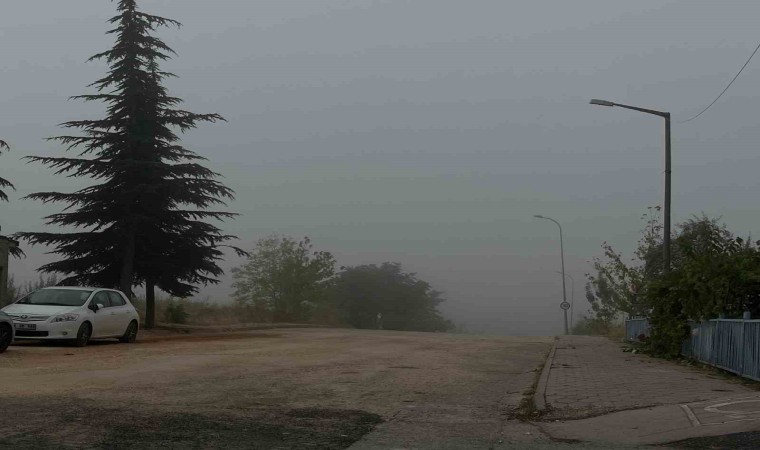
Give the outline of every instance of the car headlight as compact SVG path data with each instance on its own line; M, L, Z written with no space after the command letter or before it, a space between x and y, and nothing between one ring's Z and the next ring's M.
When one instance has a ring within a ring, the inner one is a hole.
M76 314L64 314L54 317L52 320L53 323L61 322L65 322L76 321L80 315Z

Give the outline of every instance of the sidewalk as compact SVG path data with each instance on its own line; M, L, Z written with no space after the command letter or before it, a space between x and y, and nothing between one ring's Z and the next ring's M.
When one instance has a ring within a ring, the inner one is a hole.
M606 338L583 336L562 336L556 342L555 348L545 367L536 394L537 409L545 411L542 430L554 438L589 440L602 440L621 443L658 443L697 436L718 435L735 432L760 430L760 392L729 378L640 354L624 353L619 345Z

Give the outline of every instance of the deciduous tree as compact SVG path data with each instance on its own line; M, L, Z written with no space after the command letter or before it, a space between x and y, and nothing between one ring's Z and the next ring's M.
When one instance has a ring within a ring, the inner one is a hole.
M651 337L649 344L654 353L666 356L677 356L689 331L688 322L717 318L721 315L740 318L745 310L754 315L760 315L760 242L735 237L719 220L705 216L696 216L677 225L672 241L670 270L667 274L663 272L661 229L657 209L651 209L633 260L629 264L605 242L605 258L593 261L597 273L588 277L587 298L592 306L592 319L607 323L623 315L647 315L651 326Z
M377 328L380 324L384 329L414 331L447 331L453 329L453 324L442 316L438 308L444 300L441 293L432 288L430 284L420 279L413 273L403 272L401 264L387 262L380 265L365 265L346 268L337 276L330 295L347 323L357 328Z
M643 298L649 282L659 277L661 273L661 234L662 226L660 220L659 207L652 207L641 217L646 223L633 257L629 262L607 242L602 243L604 258L595 258L592 263L595 270L594 274L587 274L586 297L592 308L592 318L609 325L623 315L646 315L648 310Z
M650 308L650 321L652 328L652 346L656 353L668 356L678 356L681 344L689 333L688 320L699 321L717 318L722 315L739 319L745 310L757 315L760 311L760 252L758 244L735 236L718 220L703 215L688 220L678 225L679 232L673 243L673 266L669 274L652 282L646 299Z
M298 242L289 237L271 236L258 241L255 248L250 253L247 263L233 270L235 292L234 297L238 302L254 306L258 310L269 311L274 321L303 321L309 319L314 309L326 300L326 291L335 272L335 260L331 253L324 251L314 251L308 236Z

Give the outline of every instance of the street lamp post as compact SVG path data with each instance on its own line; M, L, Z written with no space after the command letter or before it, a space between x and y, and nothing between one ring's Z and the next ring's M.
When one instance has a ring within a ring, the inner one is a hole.
M669 112L665 112L616 103L604 100L592 99L589 104L601 106L618 107L637 111L661 117L665 119L665 172L664 203L664 219L663 242L663 272L668 273L670 269L670 265L671 259L670 255L671 203L671 115Z
M571 280L571 287L570 316L569 325L571 334L573 329L574 309L574 294L575 290L574 285L574 279L570 274L566 274L563 276L570 278ZM555 272L562 275L562 272L558 271Z
M562 228L559 222L554 219L540 215L534 215L534 217L541 219L549 220L555 223L559 228L560 239L561 253L561 261L563 293L563 303L566 303L566 292L565 271L564 260L563 237ZM566 336L569 332L568 325L568 318L567 309L563 308L564 314L564 328Z

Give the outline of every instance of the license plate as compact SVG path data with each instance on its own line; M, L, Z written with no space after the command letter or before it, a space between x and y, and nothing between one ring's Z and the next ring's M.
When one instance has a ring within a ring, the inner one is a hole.
M15 323L15 328L18 330L36 330L36 324L35 324Z

